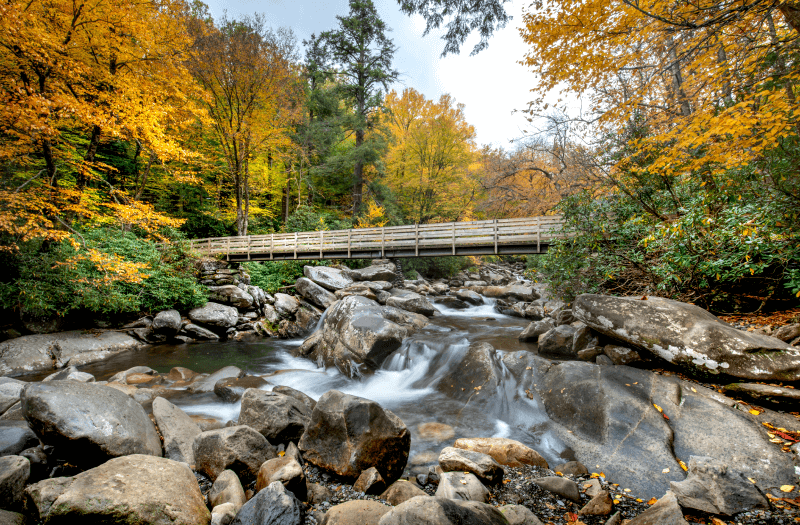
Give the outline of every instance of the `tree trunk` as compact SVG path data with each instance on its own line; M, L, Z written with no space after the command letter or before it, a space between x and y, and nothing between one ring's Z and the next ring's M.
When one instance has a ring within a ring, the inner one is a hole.
M362 204L363 180L363 162L357 159L354 169L353 194L353 198L352 217L355 218L359 211ZM364 143L364 129L360 129L356 131L356 150Z
M88 176L89 166L94 162L97 149L99 142L101 131L99 126L95 125L92 129L90 140L79 175L77 183L79 189L83 189L88 183Z

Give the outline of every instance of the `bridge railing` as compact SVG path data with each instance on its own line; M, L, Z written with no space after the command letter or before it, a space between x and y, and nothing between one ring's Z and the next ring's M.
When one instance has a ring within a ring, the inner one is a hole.
M488 246L494 245L496 254L498 246L519 244L546 243L561 236L563 218L559 215L528 218L473 221L326 231L306 232L198 239L191 241L192 248L202 254L250 255L299 254L319 253L321 259L326 252L347 252L349 258L352 252L405 249L413 249L418 256L420 248L450 247L455 255L456 248L475 245Z

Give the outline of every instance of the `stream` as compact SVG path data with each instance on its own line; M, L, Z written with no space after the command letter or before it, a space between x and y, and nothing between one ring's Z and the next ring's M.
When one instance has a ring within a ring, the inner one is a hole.
M485 342L502 351L532 350L532 344L519 342L518 335L530 321L498 314L491 299L487 304L462 310L436 305L439 312L430 319L430 324L407 338L401 347L385 361L380 369L356 380L343 375L335 368L320 369L311 360L292 356L292 350L302 343L303 339L278 340L273 338L251 343L225 342L154 346L115 357L111 362L100 362L80 368L103 381L115 373L139 365L148 366L161 373L168 373L172 367L182 366L199 373L211 373L225 366L234 365L253 375L260 375L273 385L284 385L300 390L316 400L328 390L334 389L375 401L399 416L410 430L412 437L409 467L434 464L443 446L451 445L454 438L426 440L419 436L418 425L435 421L453 427L456 437L506 437L518 440L535 449L553 465L571 456L559 440L547 430L548 418L539 403L518 392L513 376L505 369L504 380L495 395L491 408L476 408L446 396L436 388L439 381L458 365L471 344ZM240 402L226 403L213 393L191 395L184 391L168 398L189 414L214 418L223 423L238 419Z

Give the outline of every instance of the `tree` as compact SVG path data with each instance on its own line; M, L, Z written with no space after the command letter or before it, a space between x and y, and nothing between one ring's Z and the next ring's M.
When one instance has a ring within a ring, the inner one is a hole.
M437 103L426 100L422 94L410 88L405 88L400 96L394 90L386 97L389 127L392 136L392 143L385 159L387 183L395 194L407 217L418 223L462 220L470 216L478 188L478 156L474 142L476 130L464 119L464 105L456 103L450 95L442 95Z
M205 22L195 24L196 40L195 49L190 66L192 73L208 92L207 105L235 192L237 235L247 235L250 212L251 185L250 174L255 155L262 152L291 148L290 131L299 117L301 89L295 70L295 40L290 30L281 29L274 31L266 27L262 16L255 16L236 21L224 19L219 29Z
M365 142L367 131L373 126L375 113L382 107L382 88L388 90L390 84L398 78L399 73L392 69L392 61L396 48L386 34L389 30L378 14L372 0L350 0L350 14L345 17L337 16L338 29L325 32L320 35L331 55L334 63L339 66L341 77L338 89L353 103L354 117L348 126L355 136L352 202L352 216L356 216L361 209L364 180L364 166L375 161L377 156L373 145Z

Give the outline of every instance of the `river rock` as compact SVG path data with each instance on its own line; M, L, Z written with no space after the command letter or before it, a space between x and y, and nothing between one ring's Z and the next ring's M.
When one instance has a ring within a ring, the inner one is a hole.
M4 377L0 377L0 414L2 414L18 402L19 402L25 382L10 378Z
M604 349L601 347L595 346L591 346L577 352L577 358L580 360L590 362L594 362L598 359L603 358L603 360L606 360L608 365L613 365L613 362L604 353ZM601 364L599 361L597 364Z
M303 501L307 499L307 492L306 479L302 467L293 457L285 456L267 460L260 467L258 473L256 487L257 492L277 481L281 483L300 500Z
M202 307L191 310L188 314L189 319L196 323L223 329L234 327L237 323L238 319L238 310L234 307L213 302L209 302Z
M580 492L576 483L568 479L557 476L549 476L546 477L534 479L533 482L544 489L558 495L576 502L580 502Z
M583 325L577 328L573 336L573 351L576 355L588 348L599 346L599 340L596 334L592 329L585 325Z
M429 422L418 425L417 430L417 438L421 440L438 442L447 441L455 437L455 431L453 427L446 424L435 422Z
M414 292L398 291L396 296L394 293L386 302L386 306L391 306L415 313L430 317L437 311L434 305L429 301L420 295Z
M155 370L149 367L145 366L135 366L124 371L116 373L110 378L108 380L109 383L116 382L123 384L127 384L127 377L131 375L138 374L142 374L154 376L158 374Z
M306 299L312 303L324 309L328 308L332 304L336 301L336 296L321 286L304 277L298 279L295 283L295 289Z
M223 503L212 508L210 525L228 525L233 522L239 509L232 503Z
M402 473L406 465L410 448L410 434L404 423L395 415L372 401L333 390L325 393L319 400L311 415L311 421L299 444L305 460L339 475L353 479L358 477L362 471L375 466L387 482L395 481Z
M239 423L250 427L256 430L273 443L282 443L299 440L311 420L311 410L301 401L293 397L276 392L269 392L251 388L245 391L242 400Z
M472 473L482 481L490 485L498 483L502 480L504 473L503 468L490 456L483 453L452 447L446 447L440 453L438 460L439 464L444 472L460 471Z
M532 287L518 284L512 284L514 285L502 286L488 286L483 289L482 294L487 297L496 298L505 300L530 302L539 298L539 295Z
M29 460L23 457L15 455L0 457L0 508L8 510L18 510L22 507L25 486L30 476L30 465Z
M208 499L209 503L212 508L225 504L231 504L235 507L234 515L246 503L247 499L242 485L237 475L231 470L223 470L214 482L208 495Z
M59 380L67 380L85 383L95 382L95 377L91 374L79 371L76 366L69 366L69 367L49 375L42 380L44 382Z
M260 466L267 460L277 456L275 447L269 444L263 436L255 430L243 425L239 425L201 433L195 439L193 447L196 469L204 473L214 481L222 471L228 469L234 471L246 484L256 478Z
M508 352L502 360L512 375L520 379L517 389L530 392L535 401L543 406L551 422L549 428L565 445L574 451L575 459L587 465L602 464L606 475L623 486L636 487L642 497L664 495L671 481L681 481L684 476L678 458L685 460L692 456L710 456L728 465L735 465L747 478L753 478L762 491L787 484L794 479L794 467L790 458L771 443L758 422L752 420L750 414L734 408L734 401L699 385L625 366L604 367L578 361L561 362L557 365L529 352Z
M554 472L572 476L577 477L588 476L589 472L585 465L577 461L570 461L553 467Z
M484 300L481 295L471 290L465 289L454 291L453 295L459 299L471 304L477 306L484 304Z
M443 306L450 309L454 309L461 310L468 309L470 305L464 301L455 297L451 296L444 296L436 299L435 303Z
M353 280L341 270L333 268L321 266L304 266L303 270L304 276L317 284L330 291L334 291L349 287L353 284Z
M153 401L152 406L153 414L164 441L164 448L166 457L172 460L193 465L195 464L193 449L194 440L201 432L199 426L185 413L179 408L165 399L157 396Z
M788 343L799 337L800 337L800 323L794 323L792 324L786 325L779 328L773 333L773 337Z
M258 376L245 375L241 377L229 377L221 379L215 383L213 391L218 396L227 402L234 402L240 399L243 395L245 391L251 388L257 389L269 385L267 381Z
M439 475L440 479L435 495L440 498L445 498L453 500L473 501L486 502L489 498L489 491L474 474L466 472L445 472Z
M156 525L194 525L208 523L210 516L194 474L186 465L167 459L141 455L131 455L113 459L99 466L70 478L62 478L54 488L58 488L62 493L51 493L50 497L56 496L52 504L38 507L40 518L47 523L146 523Z
M235 366L227 366L201 379L198 379L188 386L187 390L193 394L213 392L217 383L223 379L232 378L240 378L244 376L246 372Z
M378 525L508 525L508 521L498 509L484 503L473 501L461 501L437 497L431 497L426 495L413 498L395 507L381 518Z
M0 456L18 455L27 448L34 447L39 444L39 440L35 433L31 430L26 421L5 420L0 422Z
M498 509L508 521L508 525L544 525L533 512L523 505L504 505L498 508Z
M549 468L547 461L537 452L518 441L506 438L461 438L456 440L453 446L461 449L479 452L490 456L501 465L513 467L520 467L524 465L529 465L544 468Z
M637 352L629 348L615 345L606 345L604 348L604 354L610 358L614 365L626 365L640 361L641 361L641 358Z
M158 313L153 319L151 327L154 333L164 335L170 338L175 336L181 328L181 317L179 311L172 309L174 310L165 310Z
M272 483L267 487L259 492L242 507L231 525L249 525L258 524L281 525L302 525L304 521L304 513L302 503L278 481Z
M359 269L352 269L344 271L346 275L355 281L386 281L390 282L397 278L395 265L391 263L385 264L378 264Z
M800 401L800 390L771 385L767 385L755 383L732 383L722 387L723 393L744 394L755 399L779 402L795 402Z
M210 295L209 298L216 302L232 306L238 308L246 309L254 306L255 300L251 294L235 285L225 285L221 286L209 286Z
M295 297L281 293L275 293L275 301L273 306L281 317L289 317L295 314L300 307L300 303Z
M503 380L504 371L501 360L503 356L489 344L484 342L470 345L466 353L462 355L460 362L450 365L449 370L441 379L437 387L439 391L454 399L475 405L481 405L489 402L491 397Z
M390 511L392 508L377 501L365 500L350 501L334 506L326 512L320 525L351 525L355 524L364 525L378 525L381 517Z
M25 416L31 427L44 444L55 446L64 458L77 465L93 466L113 457L135 454L145 454L161 456L161 444L152 422L138 403L120 391L105 386L67 381L54 381L49 383L31 383L23 390L22 405Z
M0 343L0 375L16 375L31 372L57 369L70 365L79 366L107 359L126 351L139 349L142 344L136 339L124 333L112 331L96 332L73 331L58 333L29 335L8 340Z
M573 340L575 328L569 325L560 325L540 335L538 339L538 354L560 358L573 358L577 356L573 349Z
M370 467L369 469L362 471L358 478L353 485L354 490L368 494L379 494L385 491L386 487L385 481L375 467Z
M372 368L378 368L388 356L400 347L404 338L428 322L425 317L395 308L381 306L375 302L361 296L349 296L335 303L328 310L321 328L305 341L297 351L298 355L307 356L322 365L335 366L344 374L351 377L358 374L358 365L365 364Z
M672 492L668 491L665 495L649 508L628 522L628 525L689 525L687 521L684 519L683 512L677 501L675 496Z
M646 350L668 361L694 371L708 371L753 380L780 380L797 381L800 377L800 348L793 347L775 338L738 330L697 306L657 297L649 297L645 300L588 294L576 298L573 310L577 318L599 332L634 347Z
M613 508L613 502L608 491L602 490L597 494L587 503L581 508L578 514L581 516L605 516L610 514Z
M313 410L316 405L316 401L312 398L304 393L291 387L286 386L282 385L277 386L273 387L272 392L278 393L292 397L302 402L309 409L309 413Z
M192 323L188 323L183 327L183 331L193 338L193 339L214 341L219 340L219 335L209 330L198 325Z
M555 328L554 323L549 319L541 321L533 321L527 326L519 336L519 340L523 342L538 342L539 336L540 336Z
M765 509L769 508L769 502L743 474L712 458L691 456L688 466L688 475L684 481L670 483L670 489L675 495L680 506L684 508L691 508L714 514L729 516L754 509L761 508Z
M391 505L396 506L412 498L419 496L426 496L427 494L422 490L412 483L403 479L399 479L393 483L380 495L380 499L387 501Z

